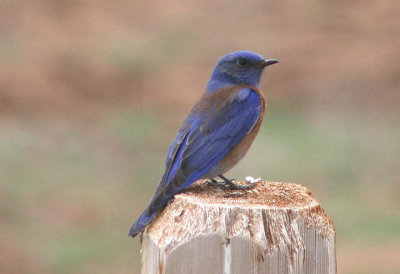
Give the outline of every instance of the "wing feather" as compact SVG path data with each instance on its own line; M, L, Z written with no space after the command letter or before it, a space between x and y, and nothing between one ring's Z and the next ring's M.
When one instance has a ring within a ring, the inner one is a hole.
M187 118L169 150L167 158L165 171L161 179L148 209L149 214L164 206L164 201L168 201L172 196L181 191L197 180L201 178L222 159L226 156L233 147L238 144L243 137L254 127L260 117L261 109L261 100L257 92L247 87L237 90L228 96L219 98L207 97L200 101L203 107L196 105Z

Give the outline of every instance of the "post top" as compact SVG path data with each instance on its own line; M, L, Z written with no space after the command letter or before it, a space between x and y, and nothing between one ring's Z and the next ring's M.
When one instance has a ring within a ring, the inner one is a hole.
M289 183L275 182L259 181L252 189L246 190L224 190L215 186L209 186L205 181L207 180L199 180L185 191L178 195L177 195L175 199L182 199L190 201L191 203L204 204L218 204L220 207L226 205L230 207L238 206L242 208L253 208L257 207L282 209L283 208L297 209L305 207L309 207L318 203L311 195L311 191L305 187L297 184ZM237 184L248 184L247 182L241 181Z
M150 238L159 247L169 252L193 238L202 235L219 234L228 239L236 237L250 237L255 245L259 246L263 250L268 250L277 247L279 241L286 239L287 233L294 239L300 240L297 229L293 230L292 226L296 227L298 221L318 232L325 239L331 238L334 233L334 228L332 222L318 202L311 196L311 192L303 186L291 183L271 182L261 181L255 187L249 190L224 190L215 186L208 186L204 179L195 183L185 191L177 195L157 217L143 232L144 238ZM245 182L236 182L243 185Z
M335 242L335 230L332 222L307 188L297 184L261 181L254 188L247 190L224 190L218 187L209 185L203 180L197 182L185 191L176 196L148 227L143 231L143 242L144 250L142 261L150 263L151 268L143 268L145 273L154 273L160 269L166 273L220 273L223 265L225 273L254 272L249 269L258 269L257 273L272 272L306 273L313 272L336 273ZM198 264L192 269L193 261ZM212 268L208 268L212 260ZM199 269L201 272L191 271Z

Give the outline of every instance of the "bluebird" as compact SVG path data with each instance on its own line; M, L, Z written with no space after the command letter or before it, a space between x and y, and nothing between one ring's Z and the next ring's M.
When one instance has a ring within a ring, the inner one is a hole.
M255 53L247 51L238 51L226 55L219 59L208 82L205 92L189 113L168 151L164 172L157 186L154 194L148 206L130 229L129 235L133 237L142 232L145 227L149 224L174 196L182 191L198 180L204 178L222 186L215 178L220 177L228 188L241 189L253 187L236 184L222 175L240 161L250 147L260 128L265 110L266 101L259 87L260 78L265 67L279 62L273 59L267 60Z

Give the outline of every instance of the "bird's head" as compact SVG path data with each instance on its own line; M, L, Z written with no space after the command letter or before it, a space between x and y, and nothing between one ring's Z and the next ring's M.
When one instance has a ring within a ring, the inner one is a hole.
M248 84L258 86L263 69L268 66L277 63L277 60L271 59L266 60L261 56L255 53L248 51L238 51L226 55L220 58L211 76L207 86L208 93L227 86L241 84Z

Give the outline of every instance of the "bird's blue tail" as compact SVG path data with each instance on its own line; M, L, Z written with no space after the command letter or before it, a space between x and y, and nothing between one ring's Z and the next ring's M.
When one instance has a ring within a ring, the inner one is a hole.
M142 214L136 221L132 226L129 233L129 236L134 237L138 234L143 231L143 230L154 218L157 213L158 212L153 212L152 214L148 215L147 216L146 211L142 213Z

